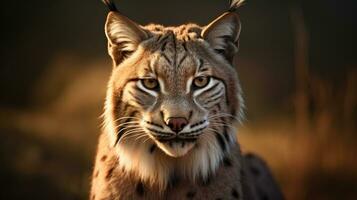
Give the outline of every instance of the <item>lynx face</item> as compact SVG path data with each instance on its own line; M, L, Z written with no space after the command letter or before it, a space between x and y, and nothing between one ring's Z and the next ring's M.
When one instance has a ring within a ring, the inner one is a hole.
M226 125L234 120L242 107L238 82L236 73L231 64L233 56L237 49L240 26L238 16L233 13L226 13L204 28L191 24L174 27L165 27L157 25L152 25L141 27L127 18L112 11L108 16L106 27L106 32L109 42L109 53L114 61L114 66L107 96L106 109L106 122L115 130L112 136L114 145L136 141L147 142L153 141L163 152L172 157L180 157L185 155L198 144L206 140L214 140L224 149L235 137L221 130L226 129Z

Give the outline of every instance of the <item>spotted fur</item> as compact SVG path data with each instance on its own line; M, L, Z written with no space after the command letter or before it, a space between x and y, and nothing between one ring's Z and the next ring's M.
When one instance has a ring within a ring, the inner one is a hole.
M237 51L240 32L240 19L234 11L243 1L232 2L230 11L223 14L207 26L201 26L194 24L187 24L176 27L166 27L154 24L141 26L119 13L112 1L105 1L111 11L108 15L105 30L108 40L108 51L113 61L113 70L108 85L105 107L103 133L100 137L92 185L91 195L93 199L181 199L185 198L214 199L208 191L217 191L215 198L224 198L227 193L231 199L242 199L244 195L241 182L241 154L237 143L235 125L242 119L244 105L237 73L232 65L233 57ZM171 118L183 118L188 122L180 131L174 132L167 122ZM204 84L200 85L196 83L203 80ZM147 82L154 85L149 87Z

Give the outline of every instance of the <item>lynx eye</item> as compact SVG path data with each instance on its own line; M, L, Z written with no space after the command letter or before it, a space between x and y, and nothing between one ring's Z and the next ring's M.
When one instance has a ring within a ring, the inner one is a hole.
M196 77L193 82L193 85L198 88L202 88L206 86L209 82L210 81L210 77L204 76L198 76L200 77Z
M157 88L158 86L159 85L157 80L156 79L152 79L150 78L148 79L142 79L141 81L144 87L146 87L148 89L152 90Z

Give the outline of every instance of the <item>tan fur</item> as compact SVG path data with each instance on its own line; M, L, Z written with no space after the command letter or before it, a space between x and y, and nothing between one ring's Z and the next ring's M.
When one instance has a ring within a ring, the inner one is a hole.
M114 65L111 77L109 81L105 106L103 132L100 136L92 182L91 199L104 199L108 200L127 199L247 199L249 192L243 192L244 179L240 149L237 142L235 125L241 121L244 106L237 74L231 60L238 49L240 26L238 15L232 12L226 12L207 26L202 27L192 23L175 27L167 27L153 24L143 27L116 12L110 12L106 24L106 34L108 38L108 50ZM169 118L185 118L188 124L178 132L174 133L167 123ZM196 87L194 81L199 77L206 77L208 81L202 88ZM156 80L158 87L149 88L143 84L145 79Z

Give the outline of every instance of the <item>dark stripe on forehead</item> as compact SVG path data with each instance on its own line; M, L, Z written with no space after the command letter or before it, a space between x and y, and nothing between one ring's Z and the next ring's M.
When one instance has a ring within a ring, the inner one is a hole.
M160 49L163 53L165 51L167 46L171 39L171 37L170 39L171 34L167 34L163 35L163 36L160 41L158 41L159 44L162 43Z
M176 66L177 53L177 49L176 38L173 32L172 33L172 39L173 43L174 55L174 59L173 57L174 62L174 66Z
M187 39L188 40L192 40L189 34L186 35Z
M161 54L164 59L171 65L172 65L172 62L169 58L165 53L163 53Z
M161 50L163 53L166 49L167 41L166 41L162 44L161 49Z
M167 35L164 35L164 38L163 36L159 42L161 42L165 41L165 43L167 39L168 39L170 35L169 34L165 34Z
M161 34L159 35L158 36L156 42L159 42L161 38L163 35Z
M183 42L182 44L183 48L186 52L188 51L186 42Z
M210 69L204 67L200 69L200 72L204 72L209 70Z
M185 54L180 60L177 67L179 68L183 62L187 57L187 53L185 53Z

